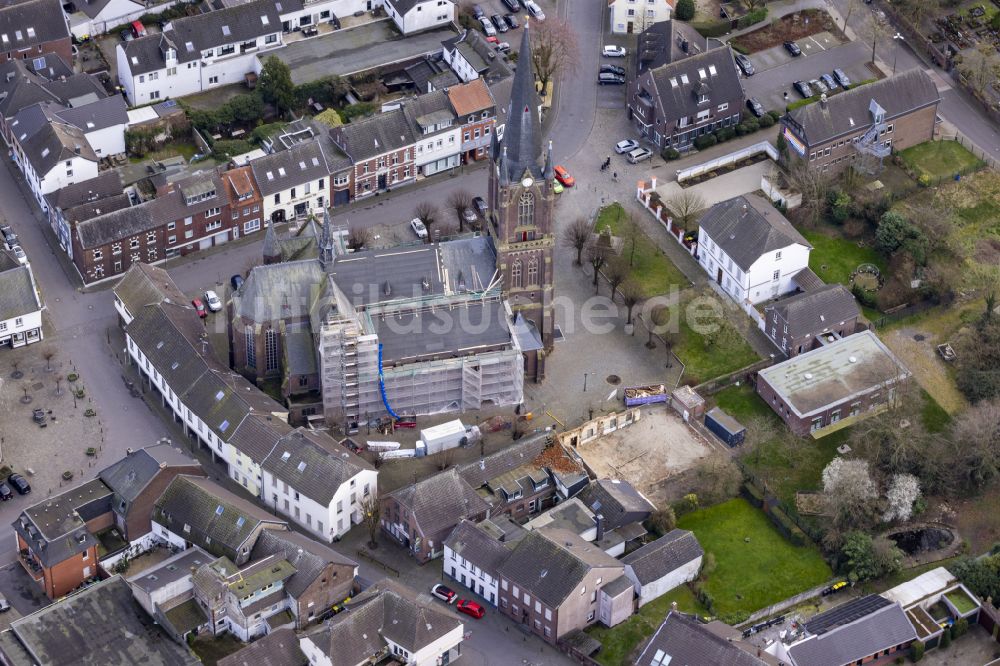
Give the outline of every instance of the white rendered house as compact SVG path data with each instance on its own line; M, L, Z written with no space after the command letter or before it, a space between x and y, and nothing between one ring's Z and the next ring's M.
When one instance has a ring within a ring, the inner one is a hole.
M451 0L384 0L384 7L387 14L392 19L403 34L407 35L452 23L455 17L455 3Z
M655 23L668 20L672 17L674 0L608 0L610 29L614 34L640 33Z

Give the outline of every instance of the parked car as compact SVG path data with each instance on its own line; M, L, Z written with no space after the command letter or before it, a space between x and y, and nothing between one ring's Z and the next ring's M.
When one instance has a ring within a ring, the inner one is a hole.
M605 57L623 57L627 55L627 51L624 47L612 45L605 45L603 48L602 55Z
M8 250L13 250L14 247L19 246L19 240L17 236L11 230L10 234L5 237L5 245Z
M11 608L10 603L4 597L0 597L0 613L8 612Z
M19 263L22 265L28 265L28 260L26 255L22 248L18 245L14 245L11 249Z
M0 234L5 239L9 238L14 233L11 225L0 225Z
M505 42L498 42L495 46L496 51L503 53L509 52L511 50L511 46L509 42L503 41Z
M498 38L494 35L491 35L486 37L486 41L494 45L498 45L500 43Z
M130 27L135 38L145 37L147 33L146 29L140 20L136 20L131 22Z
M496 29L488 17L484 16L479 18L484 33L489 37L494 37L496 34Z
M513 14L506 14L504 17L505 22L506 22L510 29L517 29L519 26L517 19Z
M0 483L0 501L5 501L9 500L13 498L13 492L10 487L5 483Z
M620 75L608 73L599 73L598 83L602 85L625 85L625 77Z
M751 98L747 100L746 104L750 111L758 118L762 117L765 113L763 105L755 98Z
M794 41L785 41L783 45L790 55L794 57L797 57L801 55L801 50L798 46Z
M795 81L793 85L797 92L805 98L813 97L813 92L809 84L804 81Z
M518 0L503 0L503 3L511 12L516 13L520 12L521 6Z
M569 172L562 165L556 165L554 168L555 178L566 187L573 187L575 180Z
M217 312L222 310L223 305L216 292L212 290L208 290L204 292L204 300L210 312Z
M122 42L129 42L135 39L134 35L129 27L120 31L120 38Z
M823 73L819 78L826 86L831 91L838 88L838 84L835 80L834 77L827 73Z
M505 20L502 16L498 14L491 15L491 20L496 29L501 33L507 32L510 29Z
M651 158L653 154L652 151L645 148L638 148L628 153L627 159L630 163L635 164Z
M734 53L735 59L738 66L745 76L751 76L755 73L755 69L749 57L740 53Z
M462 214L463 221L467 223L472 223L477 220L477 216L475 211L471 208L465 208Z
M486 201L480 196L475 196L472 201L474 206L481 216L482 214L484 217L488 209Z
M600 73L608 73L615 74L621 76L625 76L626 72L624 68L619 66L608 64L602 64L600 67Z
M441 600L450 604L456 602L458 598L457 594L449 588L441 584L437 584L432 587L431 594Z
M630 139L620 141L615 145L615 149L616 153L621 154L629 153L633 150L639 147L638 141Z
M482 6L478 4L474 4L472 10L474 15L476 19L481 19L485 16L485 12L482 7Z
M532 0L522 0L522 4L535 20L540 21L544 21L545 15L541 8Z
M836 68L838 69L833 70L833 75L840 86L846 89L850 86L851 82L849 78L846 74L842 69Z
M201 299L196 298L192 299L191 303L200 318L207 318L207 310L204 304Z
M485 615L485 610L482 606L475 602L470 600L460 600L457 602L456 609L458 612L466 614L476 619L480 619Z
M558 195L564 192L564 186L557 180L553 180L553 192Z
M422 221L418 218L411 219L410 226L411 228L418 238L422 239L426 239L428 236L428 232L426 227Z
M810 86L814 91L815 94L820 94L828 92L828 89L824 82L818 79L813 79L808 82Z
M239 291L244 281L244 279L241 275L237 274L230 277L230 284L234 292L235 291Z
M7 479L7 484L16 490L21 495L26 495L31 493L31 487L27 480L22 475L15 473L11 473Z

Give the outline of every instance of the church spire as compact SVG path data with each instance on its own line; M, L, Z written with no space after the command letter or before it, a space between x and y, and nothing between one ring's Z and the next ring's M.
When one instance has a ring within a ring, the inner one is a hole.
M328 210L324 210L324 216L319 247L320 253L320 259L325 268L328 264L332 263L335 255L332 221Z
M262 257L264 264L270 264L280 262L282 257L274 223L267 224L262 251Z
M554 178L554 168L553 145L552 141L549 139L546 155L543 178L550 181Z
M540 101L536 88L530 42L528 21L526 21L523 32L519 59L512 86L512 93L503 143L507 149L507 175L512 181L519 180L527 168L534 175L540 175L538 160L541 154L541 145L539 111Z

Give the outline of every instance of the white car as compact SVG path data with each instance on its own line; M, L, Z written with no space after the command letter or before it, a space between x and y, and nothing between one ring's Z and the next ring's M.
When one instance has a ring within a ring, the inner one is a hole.
M652 151L645 148L638 148L628 153L627 158L630 163L635 164L651 158L653 154Z
M496 29L490 20L490 19L484 16L480 20L484 33L489 37L496 36Z
M535 20L540 21L544 21L545 16L541 8L532 0L525 0L523 3L525 7Z
M422 239L426 239L428 236L428 232L426 227L422 221L418 218L414 218L410 223L411 228L418 238Z
M462 214L463 221L469 223L473 223L477 220L477 216L475 211L470 208L465 208Z
M623 57L627 55L627 50L623 47L611 45L605 45L602 52L603 56L608 57Z
M211 312L217 312L222 310L222 303L215 291L211 290L204 291L204 300L207 307Z
M28 261L27 257L23 250L19 245L14 245L11 249L18 261L22 265L27 265Z
M623 140L619 142L615 145L615 149L616 153L621 154L629 153L639 147L639 143L635 140L627 139L629 140Z

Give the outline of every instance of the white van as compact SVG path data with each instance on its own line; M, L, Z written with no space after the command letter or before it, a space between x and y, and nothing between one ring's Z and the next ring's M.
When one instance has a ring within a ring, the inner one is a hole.
M535 20L539 21L543 21L545 19L545 15L539 6L532 0L525 0L524 5L525 7Z

